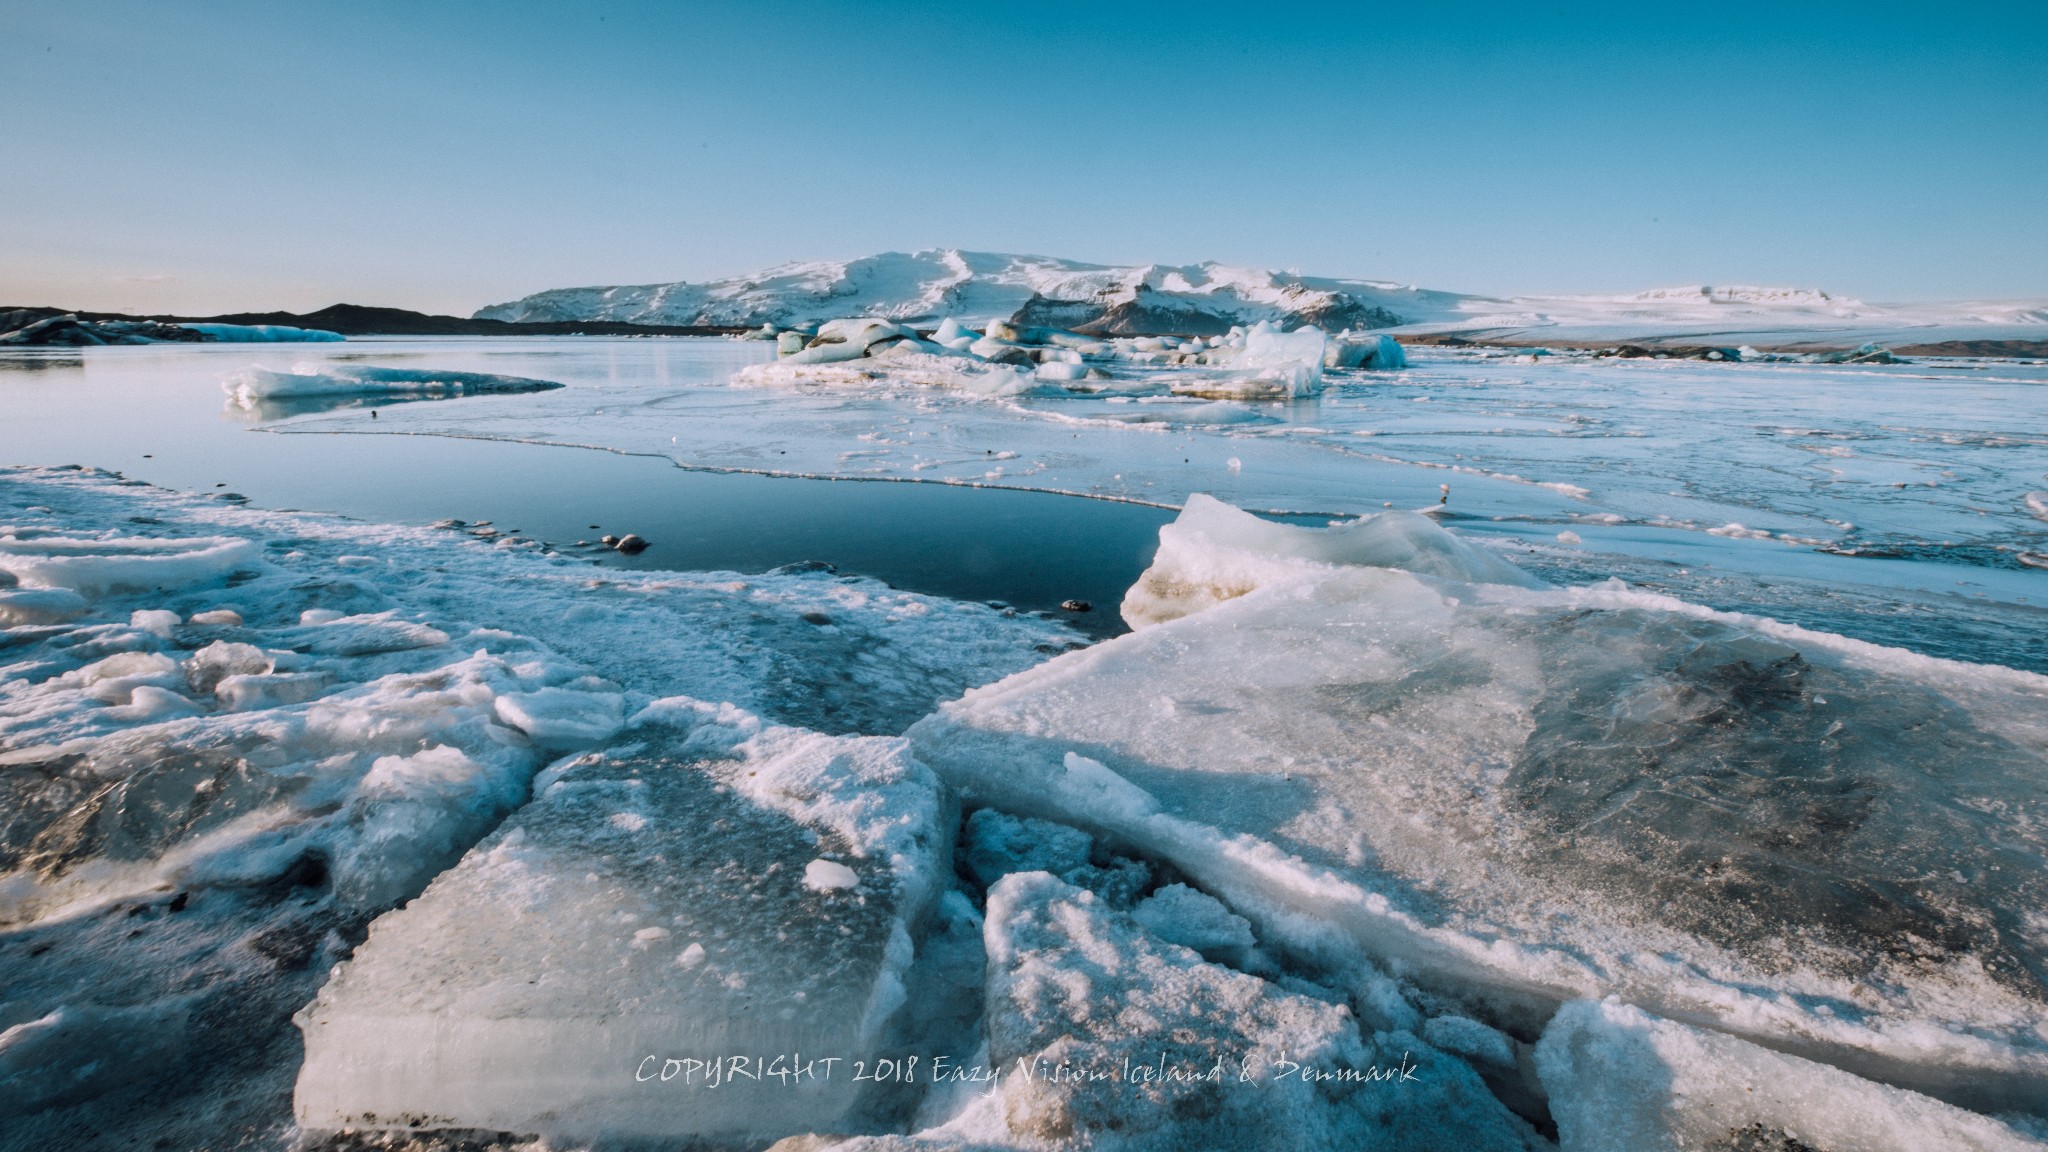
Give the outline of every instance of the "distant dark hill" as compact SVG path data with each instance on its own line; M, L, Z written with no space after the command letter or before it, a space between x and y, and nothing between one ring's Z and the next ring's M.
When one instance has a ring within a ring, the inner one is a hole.
M23 324L48 316L72 314L86 320L149 320L172 323L214 323L248 325L283 325L327 330L345 335L476 335L501 336L590 335L649 335L694 336L731 334L741 329L716 326L671 326L602 321L519 323L424 314L406 309L338 304L309 313L269 312L198 316L153 315L144 317L43 307L12 308L0 305L0 316L13 315Z

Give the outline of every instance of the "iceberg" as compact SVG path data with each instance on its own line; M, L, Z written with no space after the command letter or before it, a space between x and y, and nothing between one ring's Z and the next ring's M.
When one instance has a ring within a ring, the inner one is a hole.
M345 340L344 336L336 332L285 325L249 325L195 322L184 322L179 326L198 332L208 342L246 343L295 342L332 342Z
M304 1129L450 1127L541 1133L554 1138L689 1137L763 1141L842 1125L863 1099L855 1061L874 1062L885 1025L905 1001L912 928L931 906L950 866L951 817L936 782L896 738L834 737L768 726L730 707L674 699L655 704L619 742L549 770L532 801L403 910L384 916L297 1020L307 1042L295 1111Z
M353 395L458 395L538 392L562 388L558 382L474 372L394 368L322 362L296 363L289 373L260 367L245 368L222 378L222 387L232 402L254 411L262 401Z
M1326 368L1347 368L1380 371L1393 371L1405 368L1407 364L1406 353L1394 338L1385 334L1357 336L1347 332L1331 340L1325 353L1323 363Z
M1333 562L1348 533L1238 524L1275 538L1266 546L1240 535L1206 561L1192 531L1162 547L1162 572L1141 579L1140 630L970 692L910 730L917 753L974 804L1077 826L1110 843L1170 863L1284 950L1338 968L1364 957L1412 985L1469 1005L1464 1015L1529 1040L1564 1001L1612 995L1663 1018L1699 1025L1968 1108L2048 1113L2048 1042L2036 1027L2045 1012L2043 772L2048 766L2048 678L2002 669L1952 663L1690 605L1614 583L1576 588L1534 588L1456 569L1457 550L1432 548ZM1261 552L1272 564L1239 596L1235 552Z

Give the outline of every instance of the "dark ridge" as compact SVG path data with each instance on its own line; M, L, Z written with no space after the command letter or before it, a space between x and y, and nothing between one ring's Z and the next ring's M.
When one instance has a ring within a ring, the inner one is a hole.
M722 326L673 326L594 321L521 323L426 314L404 309L338 304L309 313L272 312L228 314L202 317L162 315L141 316L39 307L0 307L0 330L10 330L50 316L75 315L83 320L147 320L171 323L214 323L248 325L282 325L331 331L344 335L470 335L493 336L556 335L624 335L703 336L736 334L746 329Z

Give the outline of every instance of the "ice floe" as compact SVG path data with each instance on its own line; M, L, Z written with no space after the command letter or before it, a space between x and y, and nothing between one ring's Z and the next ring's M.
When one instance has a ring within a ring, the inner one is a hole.
M263 401L354 395L452 395L526 393L562 388L558 382L485 373L396 368L328 362L302 362L286 373L254 365L230 374L222 379L222 387L232 402L253 410Z

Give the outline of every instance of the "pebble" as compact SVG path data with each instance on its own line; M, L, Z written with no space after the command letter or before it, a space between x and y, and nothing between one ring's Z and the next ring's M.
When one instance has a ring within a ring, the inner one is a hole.
M648 542L636 534L629 533L617 541L615 547L622 553L632 555L643 551L649 546Z
M1078 599L1067 599L1060 604L1061 609L1068 612L1083 613L1092 611L1092 605L1089 601Z

